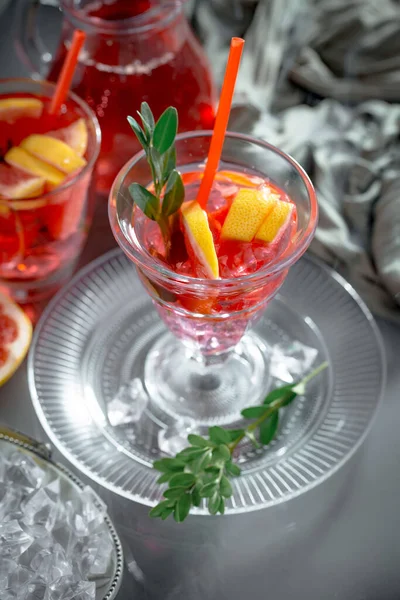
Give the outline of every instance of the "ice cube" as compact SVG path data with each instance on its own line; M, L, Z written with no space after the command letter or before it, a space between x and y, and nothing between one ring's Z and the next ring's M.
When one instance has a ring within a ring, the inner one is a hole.
M6 474L6 481L17 486L32 488L37 488L45 481L46 473L31 456L21 451L16 451L9 457L9 465Z
M47 590L47 586L44 580L39 577L35 577L28 585L25 591L25 594L21 600L47 600L47 596L46 594Z
M20 555L19 560L19 564L26 567L31 567L31 564L35 557L44 550L50 552L53 544L52 536L48 535L47 537L39 539L35 539L29 547Z
M88 526L89 532L94 532L98 527L103 525L104 521L104 517L107 513L107 507L105 503L101 501L99 497L88 487L86 487L80 497L82 504L82 510L81 515L83 520L86 524Z
M29 526L37 525L41 526L50 531L54 526L60 507L60 500L55 501L49 497L45 490L42 488L36 491L35 491L23 502L24 520Z
M188 434L193 432L195 428L195 423L192 419L186 418L177 421L169 427L160 430L158 434L158 444L161 451L169 455L174 455L188 446L187 439Z
M14 560L5 556L0 555L0 590L6 589L8 585L8 578L18 566L17 562Z
M30 518L24 517L21 519L19 519L20 524L25 531L35 539L39 540L44 539L49 535L49 529L43 524L37 524L35 523L31 524Z
M32 570L22 566L20 566L10 573L8 577L8 588L17 594L17 598L23 597L29 583L33 578L35 574Z
M224 277L235 277L247 274L256 271L260 264L255 254L256 247L252 243L235 241L228 240L221 244L219 251L220 274Z
M234 185L224 186L217 185L216 188L213 188L209 196L207 203L207 212L212 213L228 207L229 205L227 198L231 197L236 194L238 190L238 186Z
M192 261L191 260L187 260L183 262L177 262L175 265L175 269L177 273L190 276L193 271Z
M70 555L77 541L77 538L74 530L69 523L65 523L61 521L56 525L52 533L55 541L63 548L67 555ZM81 530L83 536L86 533L87 529L86 525L84 530ZM76 515L77 520L79 518L83 524L83 520L80 515Z
M88 561L90 565L89 576L90 579L101 577L106 575L113 552L113 544L110 535L107 530L91 536L88 541L87 550Z
M86 581L76 581L73 576L65 576L60 578L49 586L48 600L94 600L96 589L95 583Z
M121 385L116 395L107 406L107 413L109 421L112 426L117 426L131 423L135 423L139 421L148 403L148 396L143 387L141 380L135 377L132 381Z
M10 487L10 485L0 482L0 523L10 519L8 518L11 512L18 511L19 504L21 500L22 496L21 489Z
M15 558L20 556L33 542L33 537L21 528L21 527L17 520L13 520L8 522L0 524L0 534L1 538L0 543L1 555L5 557Z
M46 580L48 579L49 572L53 563L53 552L47 549L41 548L33 557L30 564L31 567L35 572Z
M69 561L64 550L57 542L50 550L42 549L33 559L31 563L31 568L47 582L53 582L64 576L73 576L71 559Z
M50 499L54 500L55 501L60 497L61 493L61 485L60 480L61 479L57 478L43 487Z
M17 521L21 522L23 515L22 511L20 510L19 509L18 505L14 505L15 509L16 510L9 510L3 519L3 522L6 523L13 520L17 520Z
M316 349L303 344L295 340L287 340L274 345L271 349L270 364L270 374L277 379L286 383L291 383L301 378L312 366L318 354Z
M74 547L73 552L70 556L73 556L72 565L74 574L79 573L82 579L86 578L92 563L92 558L89 554L87 549L89 537L85 537L80 539L79 539Z

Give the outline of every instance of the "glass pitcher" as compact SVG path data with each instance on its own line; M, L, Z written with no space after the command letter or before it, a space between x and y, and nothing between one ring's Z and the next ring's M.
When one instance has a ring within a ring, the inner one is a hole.
M71 88L86 101L98 117L102 132L102 146L98 166L98 190L107 194L116 175L126 161L139 150L139 145L127 122L127 115L135 115L142 101L147 101L157 118L168 105L176 106L179 114L179 131L213 128L215 95L208 62L187 21L183 10L184 0L61 0L59 4L63 12L62 36L54 58L45 47L38 32L38 10L41 4L49 4L49 0L19 0L17 7L18 46L34 77L45 77L54 82L59 74L75 28L86 31L86 42L81 52Z

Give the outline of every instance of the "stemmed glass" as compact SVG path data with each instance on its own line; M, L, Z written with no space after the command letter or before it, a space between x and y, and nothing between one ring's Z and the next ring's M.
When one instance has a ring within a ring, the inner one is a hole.
M270 144L245 135L228 133L225 139L220 165L221 169L256 175L279 186L295 202L297 209L297 230L284 254L271 257L271 261L259 270L233 278L215 280L194 278L175 272L150 255L144 242L146 218L137 207L133 207L128 188L133 181L147 186L152 177L144 152L137 154L121 170L111 190L109 205L109 214L112 230L119 245L136 267L139 276L166 328L154 343L144 364L142 381L152 403L175 420L179 429L189 418L197 429L214 424L226 425L237 420L244 405L256 404L268 390L268 340L252 328L282 285L290 268L301 256L310 244L316 228L318 211L315 191L308 176L295 160ZM177 167L183 172L203 170L209 148L212 131L183 133L176 138Z

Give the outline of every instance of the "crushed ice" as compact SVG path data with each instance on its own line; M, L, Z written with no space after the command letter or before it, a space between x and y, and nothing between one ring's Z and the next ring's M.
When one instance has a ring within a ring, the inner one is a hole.
M114 427L131 423L135 423L139 421L147 405L149 399L147 394L143 387L141 380L135 377L134 379L120 386L116 395L107 405L107 414L110 424Z
M112 540L104 521L106 507L95 502L92 490L88 487L78 495L70 484L49 468L42 467L28 454L5 443L1 447L0 460L0 595L2 600L16 599L21 600L95 600L96 580L107 578L114 550Z

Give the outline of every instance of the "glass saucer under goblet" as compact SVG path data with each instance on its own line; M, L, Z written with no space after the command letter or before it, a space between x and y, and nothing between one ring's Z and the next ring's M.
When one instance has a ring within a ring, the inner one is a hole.
M164 413L184 439L188 431L201 431L209 425L235 426L244 406L260 403L270 387L269 366L269 342L262 329L254 327L285 280L288 270L302 255L310 244L316 228L318 211L315 192L308 176L296 161L270 144L241 134L227 133L219 170L258 176L280 188L295 203L297 211L297 230L285 251L254 272L227 279L200 279L175 272L150 254L144 240L146 218L137 207L133 207L128 187L134 182L147 186L151 180L151 173L144 151L138 154L121 169L111 191L109 207L110 223L116 240L126 255L135 265L139 276L165 326L153 341L144 361L140 380L149 398L149 409L159 415ZM177 167L182 173L203 170L213 132L192 132L176 136ZM291 328L296 301L293 297L293 305L286 315L277 316ZM219 298L219 311L203 310L209 298ZM149 327L153 326L154 318L149 316Z

